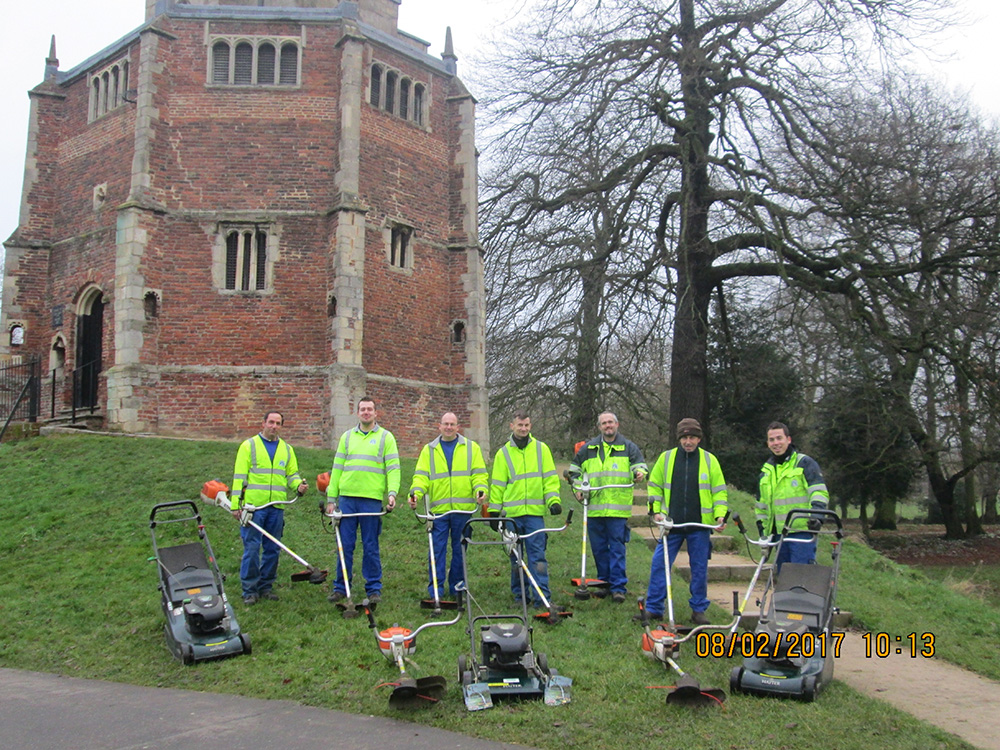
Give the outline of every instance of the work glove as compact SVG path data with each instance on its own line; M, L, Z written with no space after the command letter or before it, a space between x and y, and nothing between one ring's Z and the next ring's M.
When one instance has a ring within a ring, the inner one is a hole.
M489 524L492 531L497 532L499 531L500 522L497 520L491 520ZM491 511L488 516L492 519L498 519L500 514L497 512Z
M810 518L807 522L807 529L811 531L820 531L822 524L820 520L815 518Z
M557 516L561 514L562 508L560 503L556 502L549 506L549 511L552 516Z

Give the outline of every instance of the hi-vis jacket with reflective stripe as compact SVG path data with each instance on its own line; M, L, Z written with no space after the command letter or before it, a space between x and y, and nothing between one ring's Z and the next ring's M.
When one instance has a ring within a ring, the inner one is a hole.
M241 493L245 503L259 507L270 502L287 500L287 489L296 487L303 481L298 472L297 461L293 450L287 443L279 438L273 462L270 457L262 439L259 434L242 442L238 450L235 463L231 497L231 509L238 510Z
M633 492L631 488L614 488L599 490L603 485L630 484L636 472L647 473L647 468L640 450L635 444L620 435L616 435L615 440L608 444L601 435L591 439L578 451L569 468L570 479L575 480L585 473L591 487L588 509L588 515L594 517L631 517Z
M728 491L718 459L712 454L700 448L695 448L699 453L699 467L698 484L702 523L714 525L725 516L727 509ZM674 464L681 447L660 454L651 471L648 480L649 503L653 512L669 515L671 484Z
M340 496L348 496L375 499L381 502L386 494L394 496L398 493L400 482L400 465L397 445L393 434L377 424L366 434L357 426L343 433L339 441L331 470L327 496L331 501Z
M508 441L495 455L492 472L489 511L494 512L504 511L506 515L512 517L528 515L543 516L547 507L559 501L559 480L548 445L529 436L529 441L523 450L517 447L513 440Z
M779 462L775 456L771 456L763 465L759 481L759 492L756 507L756 518L764 523L765 533L781 533L787 515L792 509L826 508L829 500L829 494L818 463L812 458L789 447L786 461ZM805 516L793 521L791 529L797 531L806 529L808 520Z
M430 510L438 514L451 510L475 511L476 507L475 492L487 490L489 477L480 447L477 443L459 434L453 452L451 472L449 472L446 457L440 445L440 436L423 447L417 461L411 485L410 492L418 501L426 494L428 498Z

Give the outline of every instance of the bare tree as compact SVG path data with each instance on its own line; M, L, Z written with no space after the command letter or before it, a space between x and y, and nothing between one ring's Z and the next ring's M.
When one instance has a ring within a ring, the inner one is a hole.
M769 162L776 146L787 152L809 152L824 145L812 112L830 104L830 93L865 69L869 54L902 43L943 4L934 0L543 0L533 17L504 42L488 73L494 97L483 102L496 137L486 151L485 161L499 164L488 187L483 214L491 228L486 245L499 241L534 243L529 228L553 222L567 226L590 201L590 216L597 216L594 199L614 197L613 222L598 222L621 248L629 226L635 272L615 293L631 298L641 282L673 308L670 376L670 424L687 415L708 422L707 351L710 302L713 290L729 278L774 276L827 291L842 291L855 269L825 237L796 236L789 225L813 209L793 186L776 175ZM614 151L587 170L562 169L568 152L595 141L615 143ZM596 285L608 283L600 267L587 277ZM545 251L544 261L565 264Z

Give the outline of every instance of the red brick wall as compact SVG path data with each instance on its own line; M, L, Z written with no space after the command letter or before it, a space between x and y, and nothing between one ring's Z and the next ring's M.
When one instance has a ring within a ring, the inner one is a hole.
M239 440L257 430L263 410L276 406L286 414L285 437L297 445L330 445L333 439L325 368L332 359L327 299L336 214L328 214L338 198L334 178L339 167L341 27L308 23L299 87L267 89L206 86L208 53L202 21L163 18L157 25L175 38L158 35L154 133L150 145L150 188L138 213L148 241L140 269L145 287L161 290L157 317L146 321L139 364L157 367L134 392L142 401L139 418L161 433ZM463 426L468 424L468 394L445 386L465 382L463 349L450 343L452 320L466 317L460 275L465 272L465 256L446 247L462 230L452 163L455 151L454 109L445 103L450 80L382 48L366 50L365 76L373 58L428 86L429 127L423 128L362 103L360 197L366 206L364 367L372 374L441 384L424 388L370 381L369 391L382 402L383 423L396 434L404 453L413 454L435 434L441 412L456 411ZM75 366L75 300L88 281L100 285L109 299L104 318L104 368L114 363L115 223L129 195L137 108L129 103L88 124L89 75L58 88L66 100L46 98L39 102L41 121L39 178L28 197L34 211L21 236L54 243L51 251L30 251L22 265L17 302L28 311L29 340L47 360L52 305L63 304L68 368ZM212 251L219 220L277 221L282 231L270 294L226 294L212 283ZM412 271L389 269L381 229L387 217L414 225ZM300 36L299 23L211 21L209 33ZM129 88L140 81L138 42L130 50ZM103 209L93 209L93 186L106 181L109 188ZM261 368L257 373L232 372L232 365ZM95 71L122 57L118 54L96 64Z

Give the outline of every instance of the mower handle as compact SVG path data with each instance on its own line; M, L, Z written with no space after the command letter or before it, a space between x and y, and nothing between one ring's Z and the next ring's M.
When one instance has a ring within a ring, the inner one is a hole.
M327 518L335 520L340 520L341 518L373 516L378 517L386 515L391 512L388 508L378 512L344 513L337 508L331 513L327 513L324 511L323 515Z
M829 520L834 522L837 528L833 533L839 538L843 538L843 526L839 514L832 510L815 508L806 509L796 508L787 513L781 534L783 537L790 532L790 526L793 521L802 518L809 520L819 520L820 528L803 530L805 533L809 533L816 537L821 533L821 528L823 520ZM813 541L811 540L801 540L789 539L789 541ZM801 529L791 533L801 533Z

